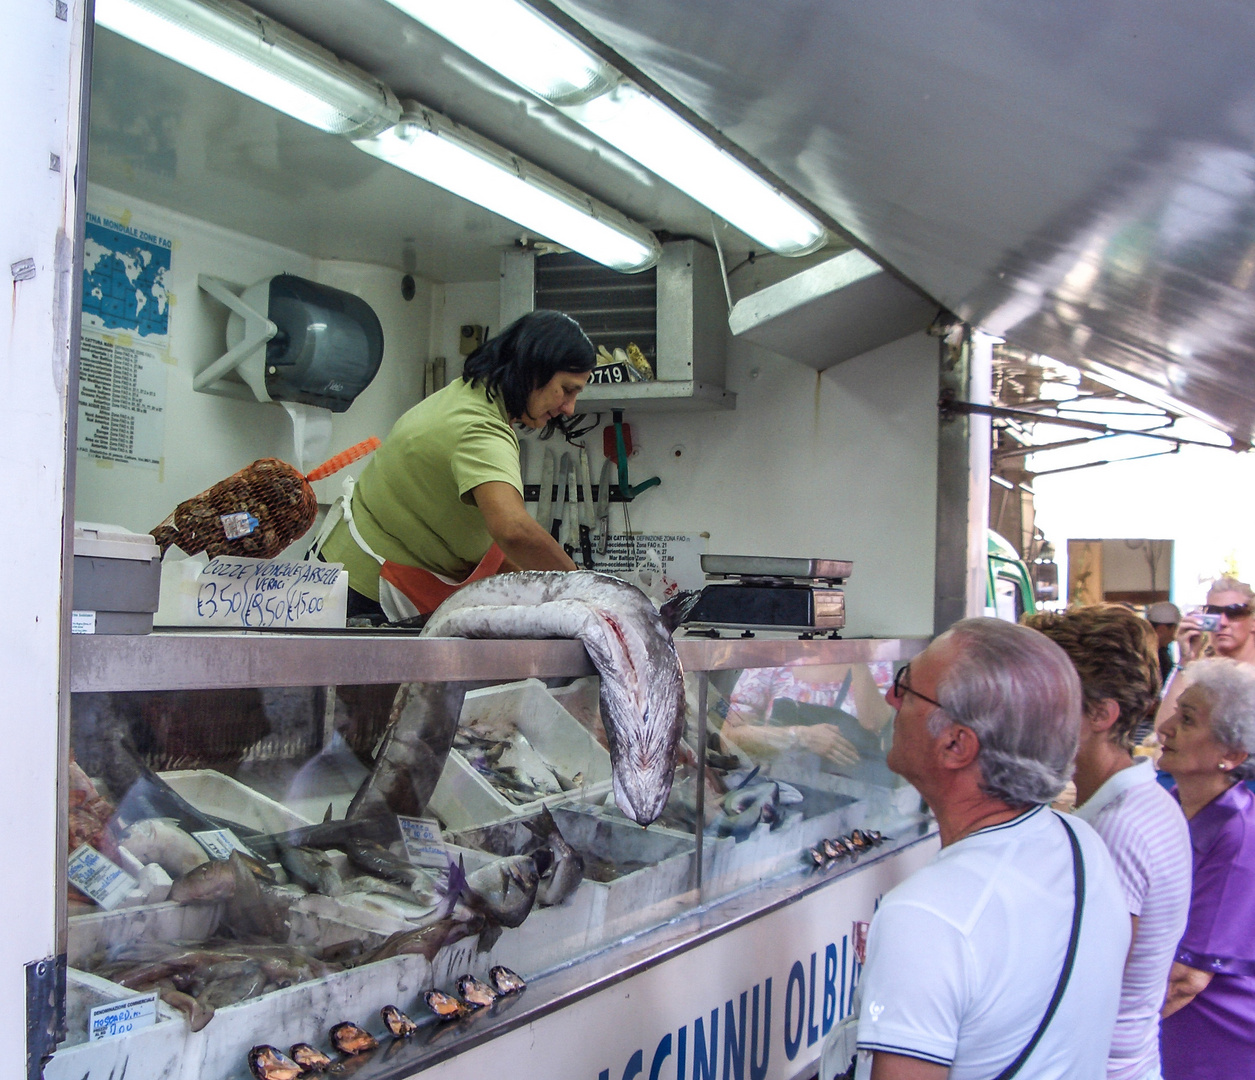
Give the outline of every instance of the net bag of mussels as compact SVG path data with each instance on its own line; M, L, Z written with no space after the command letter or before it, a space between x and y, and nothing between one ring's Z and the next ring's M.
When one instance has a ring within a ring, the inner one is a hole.
M310 482L324 478L375 450L381 442L373 437L347 449L305 475L287 463L274 458L262 458L180 504L160 525L150 531L164 555L171 546L176 546L189 556L205 552L211 557L227 555L266 559L275 557L309 530L317 514L317 500Z

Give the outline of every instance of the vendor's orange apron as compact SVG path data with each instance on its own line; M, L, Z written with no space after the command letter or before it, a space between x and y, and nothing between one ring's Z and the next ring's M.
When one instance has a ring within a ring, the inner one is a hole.
M398 564L382 557L372 550L361 535L353 519L351 506L354 480L349 476L344 482L343 493L331 509L312 550L316 553L341 516L358 546L380 564L380 605L391 621L431 614L443 601L468 584L499 573L506 555L494 542L478 564L463 581L455 581L423 568Z

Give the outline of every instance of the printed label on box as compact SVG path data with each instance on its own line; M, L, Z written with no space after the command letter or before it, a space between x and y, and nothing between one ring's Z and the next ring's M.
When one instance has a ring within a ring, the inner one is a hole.
M401 816L397 815L407 855L411 864L420 866L446 868L450 862L446 846L441 835L439 823L433 820Z
M232 852L237 850L246 855L251 855L249 849L244 845L240 841L230 829L195 831L192 835L211 857L216 860L225 860L229 858Z
M70 882L106 910L113 910L126 894L137 886L136 880L89 844L83 844L69 856L67 874Z
M96 611L73 611L71 618L71 634L96 634Z
M158 994L152 993L93 1008L90 1013L89 1040L93 1042L128 1034L156 1023Z

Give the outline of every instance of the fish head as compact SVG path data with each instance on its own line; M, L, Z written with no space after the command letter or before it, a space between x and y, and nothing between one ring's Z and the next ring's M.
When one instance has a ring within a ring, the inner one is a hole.
M611 757L613 790L616 803L625 815L643 826L649 825L660 816L669 798L684 721L684 701L683 678L678 665L671 665L652 672L655 677L642 680L634 686L603 677L601 681L602 716Z

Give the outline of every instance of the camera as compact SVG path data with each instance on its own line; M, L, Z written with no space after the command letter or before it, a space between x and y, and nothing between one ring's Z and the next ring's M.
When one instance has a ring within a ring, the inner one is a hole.
M1221 615L1204 612L1197 612L1193 617L1198 623L1201 629L1208 632L1214 632L1220 629L1221 621Z

